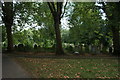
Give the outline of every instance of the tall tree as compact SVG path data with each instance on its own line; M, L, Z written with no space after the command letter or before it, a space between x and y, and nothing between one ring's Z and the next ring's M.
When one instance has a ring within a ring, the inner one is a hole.
M62 46L61 36L60 29L60 24L61 22L60 21L63 16L64 13L62 13L63 2L55 2L57 3L53 2L48 2L48 5L50 9L51 13L53 17L54 23L55 32L56 36L56 54L59 55L63 55L64 53Z
M13 51L13 43L12 32L13 18L14 13L13 10L13 3L11 2L4 2L2 5L2 14L3 12L2 20L5 25L6 29L7 37L7 43L8 41L7 46L7 50L9 51Z
M109 22L109 26L110 25L113 36L113 43L114 53L113 51L114 55L119 55L120 51L119 46L120 48L120 44L119 33L119 29L120 25L119 27L120 21L120 16L119 18L120 11L119 13L120 9L120 2L109 3L108 2L106 6L104 2L102 2L103 8L102 8L106 14Z

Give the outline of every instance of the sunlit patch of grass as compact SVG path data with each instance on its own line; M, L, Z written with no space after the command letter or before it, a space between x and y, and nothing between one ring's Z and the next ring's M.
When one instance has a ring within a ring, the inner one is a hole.
M47 58L43 59L37 58L16 58L17 61L29 72L35 77L38 78L118 78L120 75L118 71L118 60L116 59L53 59Z

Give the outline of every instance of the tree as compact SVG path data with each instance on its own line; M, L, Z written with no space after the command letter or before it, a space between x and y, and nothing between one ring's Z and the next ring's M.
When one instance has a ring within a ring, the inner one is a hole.
M107 15L106 18L107 16L109 23L109 27L110 25L112 33L113 37L112 35L113 39L113 43L114 53L113 51L114 55L119 55L120 51L119 46L120 48L120 44L119 33L119 29L120 25L119 27L120 23L120 16L119 18L120 11L119 13L120 9L120 2L108 3L104 4L106 3L102 2L103 7L102 8L106 14Z
M64 53L62 46L61 36L60 29L60 24L61 22L60 21L63 16L62 12L63 2L55 2L57 3L53 2L48 2L48 5L50 9L51 13L53 17L54 23L55 32L56 36L56 54L59 55L63 55Z
M30 41L32 46L33 45L32 42L33 42L41 46L46 45L49 43L49 39L50 41L54 41L54 27L50 27L53 26L52 16L50 12L49 7L48 8L47 3L43 3L39 2L41 3L29 2L30 3L22 2L18 2L20 3L16 3L15 6L16 11L15 15L16 13L15 18L16 24L14 26L13 35L14 41L15 39L15 44L21 42L19 43L23 42L25 45L26 40L29 40L29 43ZM33 36L29 34L24 33L24 31L29 32L31 32L32 30ZM23 36L24 35L25 39L24 37L24 41L22 38L18 38L18 36ZM27 36L31 36L32 38L32 40L30 40L27 38ZM29 29L25 30L25 28L26 28L25 24L29 25L26 27ZM44 8L47 7L47 9Z
M71 42L78 45L83 44L87 45L86 48L91 45L97 47L100 51L105 52L107 52L107 48L111 45L111 36L109 26L108 28L106 19L103 19L102 16L101 11L97 8L95 3L73 3L73 9L70 15L69 14L70 28L69 32L70 42Z
M3 12L2 20L5 25L6 29L7 37L7 50L11 52L12 50L13 52L13 43L12 32L13 18L14 14L13 7L13 3L11 2L4 2L2 5L2 14Z
M95 4L96 3L74 3L74 4L73 8L74 6L73 12L70 16L70 26L71 24L70 29L70 33L71 41L75 42L76 44L81 43L88 44L92 44L93 42L96 38L96 36L94 36L95 31L98 32L99 32L100 27L101 29L101 24L103 24L103 20L102 19L100 14L99 16L100 12L96 9Z

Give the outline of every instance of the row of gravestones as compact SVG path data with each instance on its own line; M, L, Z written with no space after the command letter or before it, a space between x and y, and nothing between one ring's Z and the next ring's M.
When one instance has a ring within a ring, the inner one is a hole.
M54 52L55 48L55 45L54 45L50 48L44 48L39 45L36 45L36 44L32 47L28 45L20 44L16 45L14 47L15 50L20 51L35 51L33 50L37 51L41 51L50 50L48 51L53 50Z
M34 49L40 49L41 47L36 45L36 44L32 47L28 45L20 44L14 46L15 50L22 51L28 51Z
M92 46L90 45L86 47L82 46L78 46L72 47L73 46L68 46L66 49L72 53L77 52L81 53L86 52L99 53L101 53L101 48L96 46ZM31 47L27 45L21 44L17 44L19 45L15 45L14 48L19 51L27 51L35 49L38 50L36 49L41 49L41 48L40 44L39 46L35 44L33 47ZM111 46L109 49L110 54L112 51L113 53L113 50ZM50 49L55 49L55 45L52 45L54 46Z
M85 53L83 52L88 53L97 53L95 54L110 52L108 53L112 53L113 52L113 48L111 47L103 48L105 47L99 46L94 46L91 45L87 46L74 46L76 47L68 46L66 49L70 51L72 52L70 53L75 53L73 52L77 53L75 52L80 53Z

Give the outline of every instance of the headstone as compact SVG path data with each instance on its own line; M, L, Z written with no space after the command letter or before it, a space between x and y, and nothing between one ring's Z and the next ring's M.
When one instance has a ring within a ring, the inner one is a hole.
M75 51L77 52L74 52L75 55L79 55L79 52Z
M89 46L89 52L93 51L92 50L92 46L90 44Z
M19 51L23 51L24 49L24 45L22 44L18 44L18 49Z
M55 49L56 46L57 45L53 44L52 49Z
M18 47L17 45L14 45L14 48L15 50L19 48Z
M88 54L89 50L89 46L87 45L85 45L85 52L87 52Z
M96 47L92 46L92 52L95 53L95 48Z
M23 48L25 46L22 44L18 44L18 48Z
M112 47L109 47L109 53L112 53L113 49L112 51Z
M34 48L35 49L39 48L38 47L35 43Z
M100 54L100 47L98 45L96 48L96 53L99 54Z
M72 46L70 46L72 45L68 46L68 51L71 53L75 52L74 51Z

